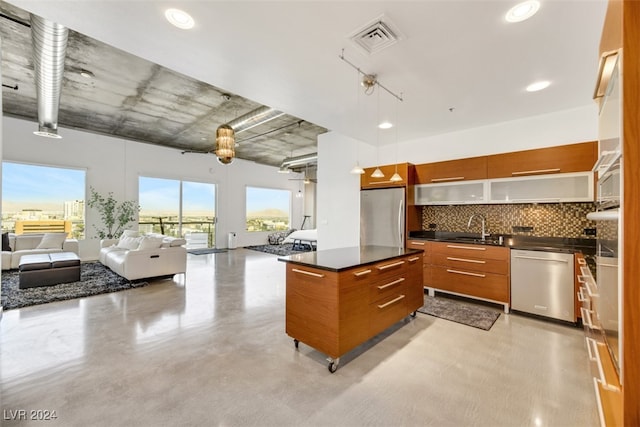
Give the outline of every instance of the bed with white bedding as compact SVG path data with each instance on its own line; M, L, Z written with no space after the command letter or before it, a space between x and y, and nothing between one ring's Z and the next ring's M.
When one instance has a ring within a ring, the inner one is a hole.
M294 243L294 248L298 245L307 245L314 249L315 249L317 242L317 229L308 229L306 230L301 230L295 231L290 234L284 239L283 243Z

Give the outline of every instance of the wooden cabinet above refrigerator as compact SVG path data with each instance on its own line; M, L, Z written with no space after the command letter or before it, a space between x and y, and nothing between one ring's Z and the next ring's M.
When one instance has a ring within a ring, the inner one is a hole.
M361 189L387 188L392 187L406 187L413 184L414 178L414 165L406 163L395 164L380 166L379 167L384 175L382 178L374 178L371 175L377 167L364 168L364 174L360 175L361 185ZM390 180L396 171L402 179L401 181L397 181L395 182Z

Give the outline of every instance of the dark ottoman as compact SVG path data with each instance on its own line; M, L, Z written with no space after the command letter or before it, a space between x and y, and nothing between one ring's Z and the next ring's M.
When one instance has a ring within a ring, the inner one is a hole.
M62 252L61 253L41 254L26 255L21 257L19 267L19 288L23 289L32 287L47 286L64 283L80 281L80 259L74 252Z

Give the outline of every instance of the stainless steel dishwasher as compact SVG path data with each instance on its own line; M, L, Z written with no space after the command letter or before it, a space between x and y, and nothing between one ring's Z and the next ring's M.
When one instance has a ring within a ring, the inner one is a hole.
M574 255L565 253L529 250L511 249L511 309L575 323L574 304Z

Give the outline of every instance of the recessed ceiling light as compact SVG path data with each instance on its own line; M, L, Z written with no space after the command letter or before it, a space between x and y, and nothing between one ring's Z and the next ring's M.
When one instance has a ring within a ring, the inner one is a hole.
M541 81L535 82L526 87L526 91L530 92L534 92L542 90L548 87L551 83L550 81Z
M521 22L532 17L539 10L540 6L540 2L536 0L528 0L514 6L506 13L505 17L506 21L514 23L517 22Z
M380 129L389 129L393 127L393 124L385 121L385 122L380 123L378 126Z
M81 69L79 74L83 77L89 79L93 78L94 77L94 73L90 71L85 69Z
M181 29L190 29L194 27L195 23L194 19L187 13L179 9L172 8L165 10L165 18L173 25Z

